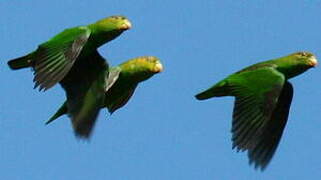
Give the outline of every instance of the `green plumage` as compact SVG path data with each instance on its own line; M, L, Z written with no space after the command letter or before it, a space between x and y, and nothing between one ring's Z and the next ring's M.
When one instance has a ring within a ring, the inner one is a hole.
M232 134L233 148L236 147L238 151L243 151L247 150L250 162L255 164L255 168L259 167L263 170L268 165L274 154L279 142L288 117L289 110L293 94L293 90L292 86L287 80L302 73L310 68L315 66L317 62L313 54L306 52L298 52L287 56L255 64L233 74L224 79L208 89L196 95L196 99L203 100L213 97L230 96L235 96L235 101L233 113Z
M41 90L46 90L63 80L68 73L70 73L71 69L77 69L78 67L76 62L80 60L87 61L93 54L97 54L97 48L119 36L122 32L131 28L130 22L124 16L112 16L86 26L80 26L67 29L52 38L46 42L39 45L37 49L29 54L19 58L11 60L8 63L9 67L14 70L28 67L32 67L34 71L34 75L35 89L37 86Z
M156 57L150 56L145 56L132 59L118 66L110 68L102 64L97 66L98 62L92 64L92 66L84 66L79 64L79 66L84 68L79 70L86 72L85 74L73 73L78 77L66 77L61 83L67 94L67 100L49 120L46 125L64 114L68 114L71 119L76 135L87 138L89 137L100 109L106 107L110 113L112 113L126 104L132 95L135 89L139 83L153 76L153 75L162 71L162 65ZM73 81L77 78L82 79L81 82L76 82L77 86L69 86L69 81ZM97 56L89 62L101 61L100 63L106 62L97 54ZM95 70L90 72L88 69ZM78 61L82 63L86 61Z

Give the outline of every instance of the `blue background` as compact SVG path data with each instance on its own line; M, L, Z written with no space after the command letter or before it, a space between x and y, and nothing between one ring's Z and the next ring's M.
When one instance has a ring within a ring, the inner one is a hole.
M237 153L231 149L230 134L233 98L229 97L212 99L207 101L196 101L193 96L231 73L256 62L278 57L301 50L309 50L321 58L321 0L257 0L253 2L242 0L205 0L194 1L148 0L109 1L61 0L50 1L36 0L0 0L0 37L1 41L0 64L1 97L0 110L0 179L30 179L35 180L58 179L165 180L185 179L220 180L256 180L321 179L321 113L320 68L312 69L302 75L291 80L295 90L288 123L276 154L266 171L260 172L249 166L246 153ZM44 122L51 116L65 99L64 93L58 85L43 94L33 90L32 70L11 71L7 66L7 60L21 56L35 49L38 45L66 28L91 23L99 19L116 14L126 15L131 21L134 27L115 40L99 49L112 65L116 65L128 59L143 55L153 55L161 58L166 70L140 85L130 103L109 117L105 109L101 111L93 136L89 142L76 139L73 134L68 117L64 116L49 126L45 126Z

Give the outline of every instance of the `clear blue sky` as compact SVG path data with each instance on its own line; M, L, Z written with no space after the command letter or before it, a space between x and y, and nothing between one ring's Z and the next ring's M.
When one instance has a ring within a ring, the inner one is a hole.
M194 1L146 0L109 1L61 0L50 1L36 0L0 0L0 13L1 64L0 73L1 80L0 127L0 179L17 180L23 179L42 180L61 179L160 180L231 180L235 179L244 180L286 180L319 179L321 175L321 79L320 67L310 70L304 74L291 80L295 88L295 92L288 123L276 154L265 172L256 171L249 166L246 153L237 153L231 149L230 133L233 102L232 97L218 98L202 102L196 101L193 96L231 73L256 62L278 57L301 50L309 50L321 58L321 0L257 0L253 2L242 0L205 0ZM126 106L109 117L105 109L101 111L95 130L90 142L84 142L75 138L66 115L47 127L43 124L56 110L65 99L63 90L58 86L44 93L33 90L32 75L31 70L11 71L6 65L7 60L23 55L33 50L40 44L65 28L91 23L101 18L116 14L126 15L131 21L134 27L117 39L99 49L112 65L116 65L130 58L143 55L153 55L161 58L166 70L140 85L134 96Z

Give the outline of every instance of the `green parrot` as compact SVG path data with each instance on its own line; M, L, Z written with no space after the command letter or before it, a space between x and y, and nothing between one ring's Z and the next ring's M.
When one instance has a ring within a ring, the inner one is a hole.
M96 58L86 58L89 57L96 57L100 56L97 50L98 47L114 39L127 30L131 28L131 22L123 16L111 16L104 19L102 19L92 24L67 29L58 34L46 42L39 45L37 49L29 54L9 61L8 64L10 68L14 70L28 67L32 67L34 71L34 76L35 88L39 87L39 90L47 90L68 76L76 77L76 74L72 74L71 72L76 73L83 73L80 66L95 66L94 63L106 64L98 61L92 62L91 60ZM70 81L71 85L77 82ZM82 80L75 78L75 81Z
M308 52L298 52L283 57L258 63L248 67L229 76L208 89L194 96L199 100L205 100L213 97L230 96L235 96L232 126L231 133L232 131L233 150L236 146L238 152L247 150L250 164L254 163L255 168L265 169L271 160L275 152L278 145L287 121L293 94L293 87L287 80L296 76L317 65L317 61L314 55Z
M88 68L94 70L94 71L87 70L86 74L79 74L77 78L85 79L87 80L75 84L78 86L70 86L68 82L64 82L69 80L63 80L62 85L66 91L67 95L67 99L53 116L45 123L48 124L64 114L68 114L71 119L76 136L83 138L88 138L91 133L100 109L106 107L111 114L126 104L133 94L137 86L140 82L144 81L163 70L163 67L159 59L153 56L144 56L128 60L128 61L117 66L109 68L106 66L92 64L92 67ZM76 77L69 79L73 82ZM102 57L95 57L98 59Z

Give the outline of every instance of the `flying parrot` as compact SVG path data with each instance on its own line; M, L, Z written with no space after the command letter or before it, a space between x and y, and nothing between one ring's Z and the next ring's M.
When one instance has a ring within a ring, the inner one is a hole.
M75 134L80 137L87 138L90 136L98 114L101 108L107 108L110 113L112 113L126 104L130 99L139 83L148 79L153 76L153 75L162 71L163 67L159 59L153 56L142 56L127 61L117 66L109 68L106 66L98 66L92 63L92 67L82 70L89 71L84 74L79 74L71 79L65 80L61 83L65 90L67 95L67 99L53 116L45 123L48 124L64 114L68 114L71 119ZM75 85L69 85L69 81L73 82L75 78L85 79ZM97 57L98 59L102 57Z
M83 70L83 66L99 66L100 63L104 67L106 63L98 61L104 58L90 58L100 56L97 50L98 47L114 39L127 30L131 28L131 22L123 16L111 16L104 19L102 19L92 24L67 29L58 34L43 44L40 44L36 50L24 56L9 61L8 64L10 68L15 70L28 67L32 67L34 71L34 76L35 88L39 87L39 90L46 90L63 80L67 81L69 75L70 76L75 77L81 73L85 73ZM74 81L68 81L72 85L83 80L79 78L75 78ZM95 69L87 70L89 72Z
M250 164L254 163L255 168L265 169L271 160L275 152L278 145L287 121L290 107L293 95L293 88L291 83L287 80L298 75L317 65L317 61L314 55L308 52L298 52L282 57L266 61L252 65L229 76L208 89L194 96L199 100L205 100L213 97L230 96L234 96L235 100L233 112L232 133L233 149L237 147L237 151L246 151L247 149Z

